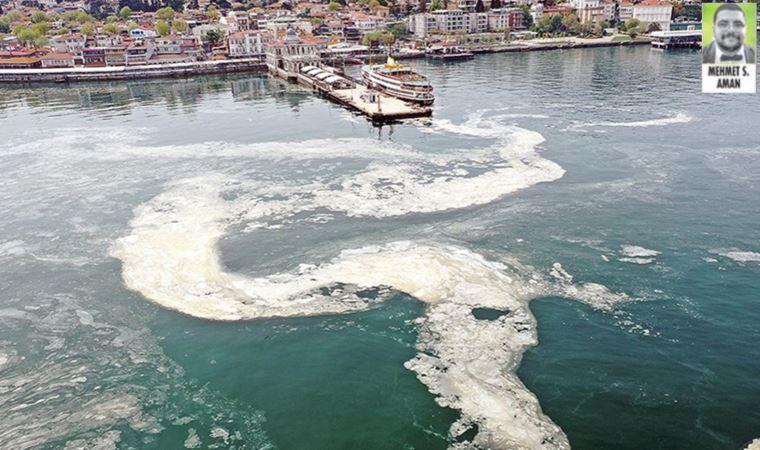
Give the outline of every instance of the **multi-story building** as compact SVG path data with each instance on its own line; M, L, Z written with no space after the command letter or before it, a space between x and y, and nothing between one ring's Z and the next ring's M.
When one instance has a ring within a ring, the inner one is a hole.
M514 8L502 8L489 11L488 16L488 30L491 31L497 32L506 30L507 28L513 31L522 30L526 28L525 23L525 14L523 10Z
M637 19L644 24L657 24L661 30L666 31L670 29L670 25L672 12L672 3L662 0L645 0L639 3L638 3L633 6L633 18Z
M68 34L51 38L49 44L53 51L59 53L67 53L80 54L85 47L86 43L86 37L79 33L75 33L71 34Z
M74 55L71 53L58 53L52 52L47 54L40 57L41 63L42 68L65 68L74 66Z
M144 41L132 41L125 50L125 61L126 65L139 65L146 64L153 54L153 48L154 48L152 40L146 40Z
M262 57L267 53L265 48L268 41L269 33L262 31L248 30L250 31L243 31L231 34L227 39L228 45L228 56L231 58L239 58Z
M511 8L501 8L482 13L472 12L466 12L459 10L442 10L431 13L424 13L411 16L408 21L408 30L419 38L425 38L431 34L467 34L482 33L490 31L503 31L508 27L513 30L525 29L524 19L525 15L521 9Z
M360 32L365 33L384 29L386 25L386 21L378 16L369 15L364 13L358 12L353 12L350 17L354 24L354 25Z
M231 32L246 31L251 29L251 20L247 12L231 11L226 15L220 18L220 23L224 24L229 26Z
M619 3L618 8L618 18L621 24L630 19L633 18L633 3L626 2L624 3Z

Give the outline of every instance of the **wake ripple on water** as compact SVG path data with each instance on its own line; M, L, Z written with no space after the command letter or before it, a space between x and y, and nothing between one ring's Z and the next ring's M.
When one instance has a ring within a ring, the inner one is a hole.
M540 134L514 127L492 126L485 128L469 124L468 134L498 138L501 146L496 152L474 152L475 158L447 155L431 166L406 148L393 153L406 159L403 165L374 162L363 172L328 186L315 183L302 187L271 187L218 175L176 181L168 190L136 208L129 234L115 241L110 253L122 261L122 275L126 285L160 306L209 320L240 320L342 313L363 310L384 299L368 300L356 295L358 288L389 287L409 294L427 305L425 316L419 320L418 354L405 364L436 397L439 404L461 410L461 418L450 428L456 438L472 427L478 430L472 442L486 448L555 449L570 448L563 431L544 415L536 398L514 374L524 350L537 343L535 320L527 305L530 299L544 295L564 295L606 311L627 297L594 283L578 284L558 263L553 270L554 282L519 265L491 261L467 249L434 243L396 242L345 250L327 264L303 264L295 271L254 278L224 271L216 246L233 225L254 222L262 226L277 219L322 208L352 216L386 217L480 205L538 183L556 180L565 173L560 166L539 156L535 148L544 141ZM473 176L455 169L457 165L485 163L483 172ZM495 309L502 314L492 320L479 319L473 311L480 308ZM329 288L339 283L354 286L333 295Z

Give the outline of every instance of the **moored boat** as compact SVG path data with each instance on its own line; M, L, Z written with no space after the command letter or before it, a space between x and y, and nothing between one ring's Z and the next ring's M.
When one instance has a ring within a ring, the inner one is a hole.
M386 64L366 65L362 66L362 74L363 78L369 87L383 92L403 100L424 105L430 105L434 102L433 89L427 77L416 72L409 66L397 63L393 58L388 57Z
M435 60L441 60L445 61L470 59L474 57L474 54L456 46L439 46L430 47L427 52L428 56Z

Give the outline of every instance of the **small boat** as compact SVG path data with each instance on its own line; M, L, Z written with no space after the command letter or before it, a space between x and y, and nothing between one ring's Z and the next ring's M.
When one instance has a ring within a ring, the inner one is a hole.
M390 55L385 64L365 65L362 68L362 76L369 87L406 101L412 102L424 105L430 105L434 103L433 89L427 77L416 72L409 66L397 63Z
M428 56L435 60L449 61L473 59L474 54L456 46L445 46L437 45L429 48L427 52Z
M421 58L425 57L425 52L420 50L405 47L394 51L394 58L401 60L402 59L408 59Z

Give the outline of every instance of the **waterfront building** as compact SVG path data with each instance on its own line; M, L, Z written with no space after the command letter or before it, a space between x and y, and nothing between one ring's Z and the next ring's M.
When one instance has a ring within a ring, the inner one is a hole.
M153 54L153 48L154 48L152 40L147 40L143 41L131 41L125 50L125 61L126 65L139 65L146 64Z
M74 55L71 53L49 53L40 57L41 63L41 67L46 68L59 68L74 67Z
M327 47L327 39L313 36L301 37L292 29L288 29L283 39L275 39L267 46L266 57L266 64L270 72L283 78L294 79L297 77L303 67L309 65L318 65L321 61L321 54Z
M202 59L203 53L201 48L195 38L176 35L169 35L169 36L154 38L152 39L154 47L152 55L147 62L152 63L165 61L180 62L193 62Z
M106 66L122 66L126 65L126 46L118 46L114 47L110 47L105 49L105 62Z
M85 67L106 67L106 49L101 47L87 47L82 50L82 62Z
M41 62L39 57L31 56L15 56L11 57L5 58L0 58L0 69L27 69L36 68L41 66Z
M667 31L670 29L670 25L672 12L672 4L664 0L645 0L639 3L638 3L633 6L633 17L645 24L657 24L662 31Z
M266 55L266 44L268 43L269 33L261 31L250 30L231 34L228 38L228 56L231 58L239 58L262 57Z

